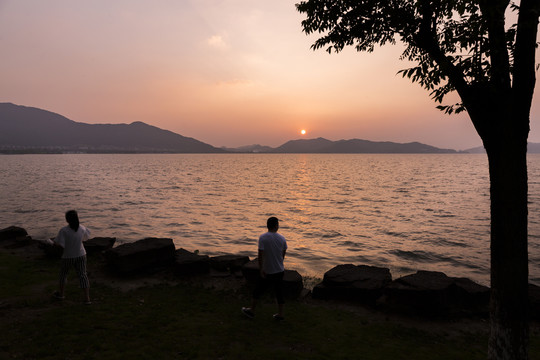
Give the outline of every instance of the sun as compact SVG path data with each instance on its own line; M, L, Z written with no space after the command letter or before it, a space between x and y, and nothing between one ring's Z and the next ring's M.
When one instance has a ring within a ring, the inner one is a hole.
M307 134L306 133L306 130L304 129L303 129L299 132L303 135Z

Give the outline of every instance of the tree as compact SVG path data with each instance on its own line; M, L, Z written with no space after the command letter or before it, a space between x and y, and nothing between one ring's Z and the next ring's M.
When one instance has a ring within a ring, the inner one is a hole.
M400 71L402 75L423 86L438 104L439 109L449 114L466 111L483 142L488 158L490 179L491 213L491 288L490 314L491 326L488 354L490 359L524 359L528 357L529 329L528 325L527 174L526 158L530 111L535 84L535 55L540 6L540 0L523 0L518 4L505 0L305 0L296 5L298 11L307 15L302 22L303 31L307 34L318 32L320 36L312 46L313 50L324 48L330 53L340 51L346 46L353 46L359 51L372 52L375 47L402 41L406 47L401 58L412 61L416 66ZM452 105L442 105L445 95L456 91L462 102ZM513 24L506 24L506 16L517 19Z

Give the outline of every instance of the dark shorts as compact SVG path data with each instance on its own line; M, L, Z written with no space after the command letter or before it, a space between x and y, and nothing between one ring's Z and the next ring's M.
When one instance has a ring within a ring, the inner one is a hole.
M279 273L271 274L266 274L265 278L260 277L258 281L253 295L255 299L259 299L269 286L273 288L276 300L278 304L284 304L283 291L283 283L284 271Z

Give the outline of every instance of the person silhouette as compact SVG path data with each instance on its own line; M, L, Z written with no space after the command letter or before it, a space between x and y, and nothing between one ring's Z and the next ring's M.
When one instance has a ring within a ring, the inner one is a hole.
M251 307L244 307L241 309L243 314L250 318L254 318L256 307L261 296L269 285L273 287L278 309L278 313L273 315L274 320L283 320L283 310L284 306L283 289L284 265L284 260L287 248L287 243L285 238L277 232L279 228L279 220L275 217L270 217L267 221L267 226L268 232L260 235L258 243L258 259L260 275L255 289L253 293L253 299Z
M62 300L65 298L64 293L65 285L70 268L74 267L79 278L79 283L84 292L85 298L85 304L91 304L89 289L90 286L86 266L87 264L86 251L83 244L90 236L90 232L87 228L80 224L78 215L75 210L66 211L65 218L68 225L62 228L54 240L54 243L62 247L63 251L61 262L59 282L59 290L53 294L55 298Z

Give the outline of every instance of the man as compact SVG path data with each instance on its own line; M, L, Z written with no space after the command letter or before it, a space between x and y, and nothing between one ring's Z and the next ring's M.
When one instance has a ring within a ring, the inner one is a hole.
M254 318L255 314L255 309L261 296L269 285L273 287L278 308L278 313L273 315L274 320L283 320L283 310L284 302L282 285L284 273L284 260L287 248L287 244L285 239L282 235L277 233L279 226L279 220L275 217L270 217L267 221L268 232L264 233L259 237L258 248L258 258L260 274L259 280L253 294L253 302L250 308L243 307L242 312L250 318Z

